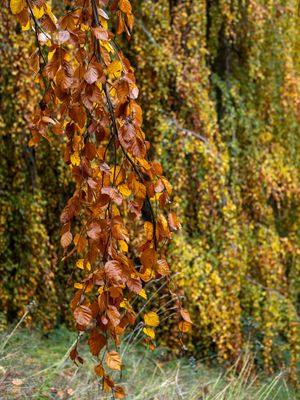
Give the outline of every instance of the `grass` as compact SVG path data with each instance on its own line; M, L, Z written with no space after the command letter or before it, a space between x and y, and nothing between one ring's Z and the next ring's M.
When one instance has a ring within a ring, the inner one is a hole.
M210 369L202 363L185 358L168 361L164 349L159 349L154 351L146 350L141 346L135 345L127 348L124 359L125 367L121 377L117 377L118 384L122 384L126 390L128 400L179 400L183 399L194 400L289 400L300 399L300 395L287 386L284 371L262 381L252 374L252 360L246 357L242 369L237 373L235 365L223 375L216 369ZM7 333L2 334L0 349L0 400L21 399L60 399L89 400L112 399L103 395L98 381L93 372L93 361L86 351L82 351L85 361L83 366L77 367L68 358L68 350L76 340L76 335L62 327L50 334L47 338L39 332L22 329L15 330L11 336Z

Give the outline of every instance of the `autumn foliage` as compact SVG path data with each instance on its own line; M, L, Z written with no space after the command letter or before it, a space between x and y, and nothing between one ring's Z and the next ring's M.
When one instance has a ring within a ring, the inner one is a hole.
M99 359L94 371L102 378L104 391L112 389L118 398L124 397L123 389L117 386L108 374L100 352L104 354L106 366L113 370L121 370L122 363L119 353L111 350L110 339L119 348L121 334L136 322L137 315L131 304L133 296L147 297L143 284L155 278L170 276L170 269L166 260L164 248L173 230L179 229L179 223L169 204L172 187L165 177L160 163L152 162L149 154L150 146L142 129L142 111L136 100L139 93L132 68L128 60L119 49L116 37L124 32L130 37L133 24L132 8L128 0L114 1L109 8L107 1L76 1L72 6L72 11L68 11L59 20L55 17L48 3L42 0L33 1L11 0L10 6L24 30L33 28L36 38L36 49L29 58L29 66L36 75L43 93L30 126L32 136L28 146L36 146L43 137L51 141L51 135L67 137L63 158L69 166L77 187L61 214L61 245L64 250L63 260L76 255L75 267L82 270L82 279L73 285L77 289L71 304L79 335L85 331L89 332L88 343L92 354ZM155 336L154 328L160 323L157 312L151 311L144 315L144 333L150 345ZM70 355L75 362L83 362L75 346ZM192 325L187 313L178 308L185 324ZM136 224L141 233L135 230L136 240L130 240L130 230ZM162 211L167 208L167 217Z
M178 296L188 298L187 306L195 327L189 334L188 351L206 359L217 356L220 362L231 366L247 346L255 356L257 366L269 372L287 365L294 381L299 357L300 236L299 145L300 63L298 2L255 0L246 2L232 1L154 0L102 2L63 2L52 0L52 9L43 1L11 1L12 15L8 5L1 11L1 54L5 60L0 78L1 96L1 119L0 174L4 182L1 209L0 253L2 265L0 303L6 315L22 313L25 305L35 298L42 313L34 317L49 328L58 318L69 322L67 282L78 289L71 304L80 332L88 331L90 351L97 357L105 353L102 363L95 368L98 375L105 375L106 364L118 370L121 363L109 336L117 343L125 327L143 314L142 331L150 345L157 339L178 351L177 331L190 331L190 318L177 300L174 315L157 326L157 312L161 322L165 296L152 303L148 283L169 278L170 270L174 272ZM174 211L179 214L182 227L169 243L171 232L179 227ZM32 138L27 149L27 124L31 124ZM82 361L75 348L71 355L77 363ZM58 215L61 211L62 232L58 235ZM163 174L171 178L173 189Z

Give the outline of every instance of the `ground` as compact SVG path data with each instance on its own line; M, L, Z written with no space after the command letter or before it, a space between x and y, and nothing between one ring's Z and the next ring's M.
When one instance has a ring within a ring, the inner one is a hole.
M178 400L182 399L195 400L289 400L300 399L300 394L288 386L285 379L287 374L283 371L272 377L266 378L250 375L251 360L246 361L242 370L238 374L234 367L225 374L216 368L210 368L201 361L197 361L192 358L168 359L166 350L161 348L154 351L146 350L141 344L133 343L128 343L122 349L125 366L121 376L116 376L117 381L123 386L128 394L126 398L132 400ZM0 400L21 399L60 399L89 400L112 399L102 394L99 383L93 372L93 361L87 351L81 350L85 360L83 365L78 367L69 360L68 355L70 349L76 338L75 333L62 327L45 336L41 331L25 329L17 329L10 338L6 341L11 330L2 333L0 349Z

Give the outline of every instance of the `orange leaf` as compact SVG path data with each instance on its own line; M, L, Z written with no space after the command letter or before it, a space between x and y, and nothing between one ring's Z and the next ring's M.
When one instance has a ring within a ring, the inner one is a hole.
M117 399L123 399L125 396L125 392L123 388L119 386L115 386L114 389L115 394Z
M122 362L120 356L117 352L108 352L106 355L106 362L108 366L109 367L114 370L121 370Z
M120 0L119 3L119 9L123 12L127 14L130 14L132 12L132 8L130 3L129 0Z
M184 321L180 321L178 327L179 325L179 330L184 333L186 333L190 331L191 329L191 323Z
M144 229L146 236L147 240L150 241L152 240L153 236L153 225L152 223L147 221L147 223L146 221L144 225Z

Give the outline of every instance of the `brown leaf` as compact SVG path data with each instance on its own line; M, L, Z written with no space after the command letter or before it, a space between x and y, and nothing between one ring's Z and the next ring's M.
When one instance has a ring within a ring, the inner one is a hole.
M94 368L96 375L101 376L99 377L103 377L105 375L105 371L101 363L97 364Z
M107 262L104 267L105 272L110 280L114 281L118 284L122 284L123 283L125 278L122 275L123 273L121 265L117 260L111 260Z
M92 320L92 313L89 307L83 305L79 305L81 306L76 307L74 311L74 317L77 323L82 326L85 327L90 324L90 323Z
M99 165L100 170L106 174L110 176L112 173L110 168L108 164L104 162L101 162Z
M176 229L180 228L180 224L174 211L171 211L168 216L168 219L169 225L172 230L178 230Z
M98 332L96 328L94 328L91 332L88 341L89 347L91 352L94 356L98 356L99 353L106 343L106 338Z
M143 265L144 266L148 268L152 268L156 265L158 256L157 257L157 252L153 249L146 249L142 254L140 258L141 261Z
M108 33L106 29L102 27L98 27L93 29L93 33L96 38L100 40L107 41L108 39Z
M73 80L72 76L70 76L64 68L60 68L57 73L56 76L56 81L59 87L64 91L68 89L72 84Z
M63 248L67 248L72 242L73 237L71 232L67 231L69 232L66 232L62 235L61 240L61 244Z
M109 305L107 309L107 315L113 326L116 327L119 325L121 317L119 312L115 306Z
M56 26L54 22L52 20L48 14L44 14L40 20L39 21L46 31L53 32L57 31L56 30Z
M57 57L57 52L55 52L52 58L48 63L45 68L45 72L48 79L54 79L55 76L60 66L59 61Z
M106 194L118 205L121 205L123 199L121 195L116 188L110 187L104 187L106 188L102 188L101 193Z
M87 232L88 237L89 237L94 240L98 240L100 237L102 231L100 226L98 222L95 221L90 224L89 225Z
M86 113L83 107L75 105L69 108L69 114L73 121L77 123L80 128L83 128L85 124L86 120Z
M129 278L126 283L128 287L129 290L136 293L140 293L142 289L142 283L140 279L141 278Z
M92 64L90 64L85 74L84 73L84 78L89 85L90 83L90 85L96 82L97 82L99 76L97 68Z
M188 322L188 323L192 324L192 321L189 314L188 310L182 308L180 311L180 313L184 321Z
M68 31L64 30L65 31L60 31L58 34L58 40L60 43L64 43L68 41L70 38L70 33Z
M75 348L71 350L69 354L71 360L74 361L76 358L78 354L76 348Z

